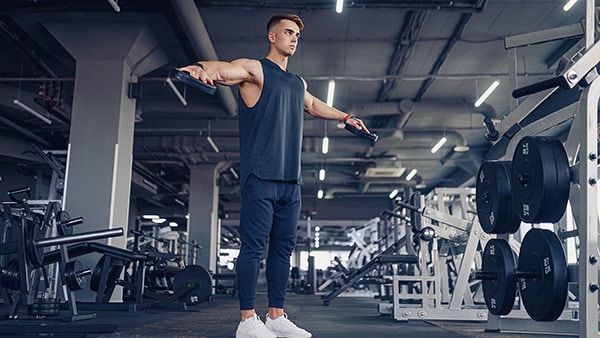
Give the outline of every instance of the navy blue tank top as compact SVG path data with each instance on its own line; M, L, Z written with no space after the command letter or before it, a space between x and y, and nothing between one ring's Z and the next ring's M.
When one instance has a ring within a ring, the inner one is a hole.
M304 99L305 89L303 82L299 76L283 70L273 62L265 58L260 60L264 75L263 86L259 100L253 107L247 107L240 95L239 100L240 164L240 178L243 187L248 177L252 174L264 180L293 181L301 184L301 151L303 132Z

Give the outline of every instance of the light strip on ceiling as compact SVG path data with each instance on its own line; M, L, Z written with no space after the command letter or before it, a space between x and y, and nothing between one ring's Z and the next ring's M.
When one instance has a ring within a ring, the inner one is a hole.
M332 106L333 104L334 97L335 91L335 79L334 81L333 79L329 81L328 86L328 91L326 104L329 106Z
M212 139L210 136L206 136L208 137L206 138L208 142L214 151L214 152L219 153L219 149L216 144Z
M117 2L117 0L107 0L108 2L114 10L116 12L120 12L120 7Z
M567 12L568 11L572 8L577 1L578 0L569 0L563 7L563 11Z
M447 142L447 138L446 137L442 137L432 148L431 151L431 153L435 153Z
M490 86L480 97L474 104L475 107L479 107L492 93L498 86L499 85L499 81L497 80L495 80Z
M344 4L344 0L337 0L336 3L336 12L338 13L342 13Z
M239 179L239 176L233 167L232 166L229 170L236 180Z
M14 99L13 102L16 105L35 116L44 122L48 124L52 124L52 121L33 109L21 102L17 99Z
M412 169L406 177L406 180L409 181L417 174L417 169Z
M325 136L322 141L322 152L323 154L327 154L328 153L329 145L329 138L326 136Z
M176 95L183 105L187 106L187 102L186 100L176 87L172 81L168 76L166 79L166 81Z

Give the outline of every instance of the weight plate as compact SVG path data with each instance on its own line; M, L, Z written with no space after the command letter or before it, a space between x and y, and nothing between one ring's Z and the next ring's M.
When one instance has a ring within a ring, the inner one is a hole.
M515 268L515 262L513 254L508 242L502 239L490 239L485 247L482 259L482 273L493 273L495 276L489 279L483 279L482 284L483 292L486 304L489 312L495 315L506 315L512 311L515 301L517 286L517 279L514 272Z
M560 141L555 138L527 136L523 138L518 144L513 157L511 175L512 188L511 195L516 213L524 222L533 223L548 222L553 223L558 221L564 213L568 200L570 179L568 162L565 151Z
M44 238L45 236L46 229L41 222L30 222L28 221L25 228L25 246L27 257L30 263L34 266L38 266L42 265L43 261L44 249L36 245L37 241Z
M570 168L567 153L561 142L553 138L551 148L553 152L555 161L555 167L557 172L556 183L556 193L554 199L556 207L549 208L549 218L553 219L560 220L565 212L568 203L570 192L571 177L570 176Z
M103 255L99 260L95 266L92 272L90 279L90 289L93 291L98 292L99 290L105 262L107 256ZM102 293L104 294L108 287L116 282L120 276L123 267L121 266L111 265L108 271L108 275L106 285Z
M549 230L535 228L528 231L522 241L518 262L518 271L535 272L536 278L519 278L519 287L522 300L526 310L530 317L537 321L554 321L562 314L567 298L568 287L567 264L562 245L555 233Z
M20 290L20 274L18 262L16 259L11 259L5 267L1 269L0 278L0 285L8 289L15 290Z
M209 299L212 295L212 278L209 272L201 266L195 265L190 265L175 274L172 285L173 287L173 291L176 292L182 288L187 287L189 283L193 283L194 287L180 297L179 300L186 303L188 305L197 305Z
M510 177L511 169L511 161L486 161L481 166L477 175L476 190L476 204L479 221L484 231L491 234L502 234L515 233L520 227L521 221L514 209L511 199L511 181Z
M72 226L68 226L68 221L72 220L70 214L66 211L63 210L58 212L56 218L57 232L62 236L68 236L73 234L73 230Z
M37 317L54 316L58 315L60 311L60 304L58 298L50 298L48 299L36 299L34 303L28 306L28 314Z
M75 291L83 289L86 285L86 281L84 277L80 274L83 270L82 265L79 261L73 260L65 264L64 272L65 282L67 286L71 291Z

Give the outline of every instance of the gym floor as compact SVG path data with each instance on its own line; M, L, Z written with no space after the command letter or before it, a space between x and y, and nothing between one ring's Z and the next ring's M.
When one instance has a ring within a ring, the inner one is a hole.
M239 318L237 298L227 295L216 295L212 301L189 307L176 309L165 309L153 308L140 310L135 312L121 311L93 311L97 318L73 322L66 322L56 317L52 320L26 319L0 320L0 336L114 337L234 337ZM442 322L411 321L407 322L396 322L390 315L380 315L377 310L378 300L370 297L355 297L341 296L332 301L329 306L324 306L318 295L302 295L290 294L286 304L286 311L291 319L300 326L312 332L314 337L333 338L374 337L426 337L431 338L442 337L446 338L465 337L557 337L548 335L527 335L515 333L493 333L485 332L485 322L448 321ZM266 310L266 294L259 294L257 298L257 308L262 319ZM91 312L78 310L80 314L86 314Z

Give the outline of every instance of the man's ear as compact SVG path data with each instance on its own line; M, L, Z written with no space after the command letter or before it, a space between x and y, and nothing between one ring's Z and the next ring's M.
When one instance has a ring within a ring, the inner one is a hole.
M268 39L270 43L274 43L275 41L275 33L271 31L269 32L268 33Z

